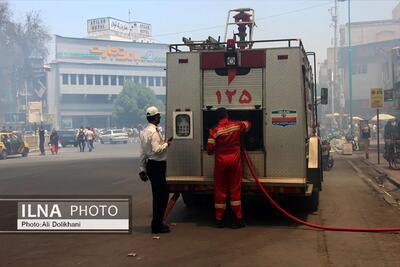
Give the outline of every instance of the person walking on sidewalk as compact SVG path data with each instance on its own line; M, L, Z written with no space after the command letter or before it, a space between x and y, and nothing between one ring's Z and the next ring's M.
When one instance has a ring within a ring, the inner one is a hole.
M45 131L43 127L44 126L40 126L38 134L39 136L39 147L41 154L41 155L45 155Z
M76 139L77 137L79 148L80 148L80 152L84 152L85 148L85 132L83 126L81 126L79 130Z
M54 156L54 154L58 154L59 142L59 136L56 130L54 129L53 129L51 134L50 137L51 152Z
M89 151L90 153L94 148L94 144L93 146L94 138L94 133L90 127L88 127L86 131L86 135L85 133L86 138Z
M369 143L371 136L371 129L368 123L365 123L362 127L361 132L361 136L364 141L364 150L366 159L369 159Z

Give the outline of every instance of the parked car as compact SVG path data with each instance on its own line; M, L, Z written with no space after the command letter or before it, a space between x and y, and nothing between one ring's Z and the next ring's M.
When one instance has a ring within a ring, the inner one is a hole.
M122 130L120 129L113 129L111 130L106 130L100 137L100 141L103 145L106 142L108 142L112 144L119 143L124 143L124 144L128 143L128 134Z
M63 147L64 147L68 145L72 145L75 147L77 147L78 143L77 144L76 134L74 129L68 129L64 130L59 130L58 133L60 137L60 142L62 146Z
M20 135L13 133L0 132L0 159L5 159L10 155L15 155L20 154L24 157L28 156L29 152L29 148L28 144L24 142L24 141Z

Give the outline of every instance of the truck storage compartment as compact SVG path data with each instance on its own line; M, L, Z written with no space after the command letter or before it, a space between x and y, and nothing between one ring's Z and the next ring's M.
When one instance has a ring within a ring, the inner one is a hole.
M244 135L243 141L245 142L246 148L249 151L264 151L263 136L263 112L261 108L257 110L228 110L230 120L251 121L251 128L249 132ZM216 118L216 114L215 110L207 110L203 112L203 149L207 148L206 147L209 131L216 126L218 122Z

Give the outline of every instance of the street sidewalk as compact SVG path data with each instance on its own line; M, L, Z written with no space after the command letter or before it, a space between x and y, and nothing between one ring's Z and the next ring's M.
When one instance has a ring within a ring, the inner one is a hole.
M389 168L389 164L388 163L383 157L383 149L380 150L380 163L378 166L378 154L376 149L370 149L369 152L369 159L367 160L366 161L373 165L387 174L388 178L392 180L393 183L397 184L397 186L400 186L400 170L393 170ZM358 155L363 159L365 159L365 153L362 151L361 151L352 152L356 155Z

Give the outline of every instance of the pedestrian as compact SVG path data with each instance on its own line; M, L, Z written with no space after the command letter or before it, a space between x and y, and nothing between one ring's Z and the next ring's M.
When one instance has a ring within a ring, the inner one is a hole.
M45 131L43 127L44 126L40 126L38 134L39 134L39 147L41 154L41 155L45 155Z
M90 153L94 148L94 144L93 146L94 138L94 133L90 127L87 127L87 129L85 133L85 135L89 151Z
M137 128L133 128L132 131L132 142L135 143L136 143L140 140L139 135L139 130Z
M230 206L235 215L231 228L235 229L244 227L245 226L242 220L241 203L241 187L243 172L241 161L241 135L250 129L250 122L246 121L233 121L229 120L228 111L224 108L218 108L216 111L218 122L216 127L210 130L206 149L209 155L215 153L214 186L215 208L215 215L217 222L217 226L222 228L226 226L226 222L223 216L226 209L226 202L228 194L230 198Z
M392 121L390 120L389 119L385 125L384 130L384 140L385 144L384 149L384 153L383 155L384 159L388 160L390 158L391 152L391 147L392 139L391 141L392 134L391 136L392 128L392 124L391 126Z
M153 106L146 109L146 115L148 123L147 127L140 133L141 148L140 161L141 162L139 175L142 181L146 181L150 179L152 189L153 203L153 218L151 224L152 233L166 233L170 232L170 227L163 222L164 214L167 206L169 194L166 179L166 168L167 150L173 139L164 140L157 127L159 125L161 116L157 108Z
M369 139L371 136L371 129L368 123L366 123L362 126L361 131L361 137L364 141L364 150L366 159L369 159Z
M79 149L80 147L80 152L84 152L85 148L85 132L83 127L82 125L78 131L77 137L76 137L78 141Z
M54 154L58 154L59 142L59 136L56 130L54 129L53 129L50 136L51 153L54 155Z

